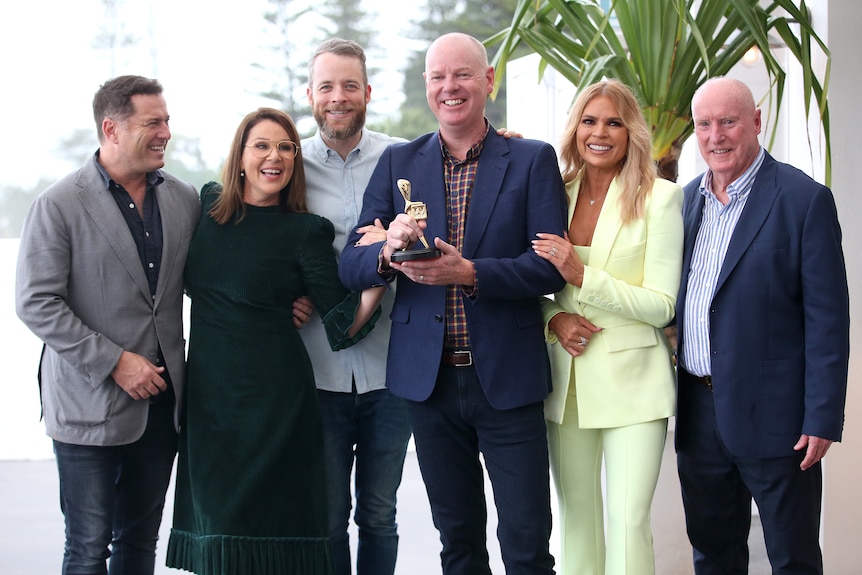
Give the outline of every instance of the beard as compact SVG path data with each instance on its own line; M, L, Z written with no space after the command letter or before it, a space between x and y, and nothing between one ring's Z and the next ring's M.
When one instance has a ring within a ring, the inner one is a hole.
M337 141L349 139L355 135L361 130L365 123L366 117L366 111L363 109L357 109L351 122L346 126L338 129L327 123L325 113L321 114L316 110L313 111L313 115L323 136L328 139Z

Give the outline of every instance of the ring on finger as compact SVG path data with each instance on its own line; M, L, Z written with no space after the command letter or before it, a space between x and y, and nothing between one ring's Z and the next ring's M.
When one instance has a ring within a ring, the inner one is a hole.
M584 336L580 336L580 345L585 347L587 343L587 341L585 337Z
M419 281L424 281L424 275L420 275L419 277Z
M555 257L557 252L557 251L556 247L553 247L550 252L549 251L551 257Z

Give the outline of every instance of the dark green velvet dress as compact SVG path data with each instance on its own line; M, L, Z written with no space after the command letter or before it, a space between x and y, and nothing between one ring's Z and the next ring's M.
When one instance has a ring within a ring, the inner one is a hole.
M380 311L352 340L346 334L358 304L359 294L349 294L338 280L331 222L312 214L285 214L278 207L248 207L244 220L219 226L207 213L219 187L209 184L202 189L203 214L189 251L184 280L192 302L187 382L177 471L174 521L168 546L167 565L202 575L330 575L334 569L328 541L322 432L311 362L292 320L292 302L301 295L309 295L323 317L334 350L352 345L370 330Z

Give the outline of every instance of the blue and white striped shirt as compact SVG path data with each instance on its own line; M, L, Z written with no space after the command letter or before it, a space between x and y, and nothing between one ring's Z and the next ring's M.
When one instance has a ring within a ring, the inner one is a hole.
M729 198L727 205L722 205L712 192L712 173L709 169L700 181L699 191L705 198L702 214L702 220L695 240L687 282L682 353L680 363L686 371L697 376L711 375L709 312L718 279L732 235L750 194L755 179L765 157L765 152L762 147L757 157L750 167L737 179L728 186L727 191Z

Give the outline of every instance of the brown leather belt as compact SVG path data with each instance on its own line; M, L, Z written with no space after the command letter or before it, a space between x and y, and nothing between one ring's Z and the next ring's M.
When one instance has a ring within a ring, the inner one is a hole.
M473 358L471 350L444 350L441 357L441 365L453 367L465 367L473 365Z
M711 375L703 376L697 376L688 372L680 367L678 367L684 374L686 378L694 382L699 383L706 386L710 390L708 391L713 391L713 381Z

